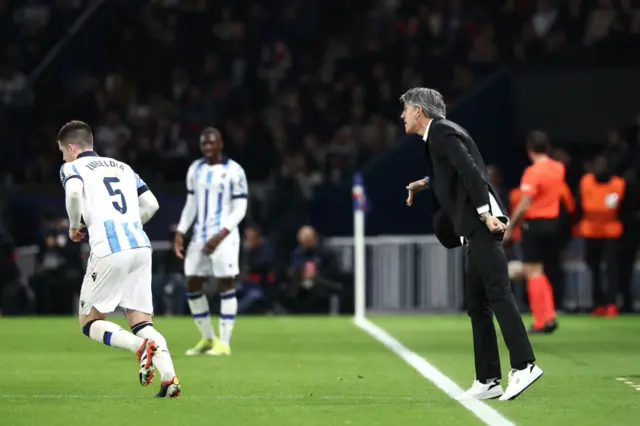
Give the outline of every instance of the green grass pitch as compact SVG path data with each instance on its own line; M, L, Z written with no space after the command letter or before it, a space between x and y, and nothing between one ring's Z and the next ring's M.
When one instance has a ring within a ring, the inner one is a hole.
M235 328L232 357L184 357L184 350L197 341L197 332L190 318L156 318L156 325L167 337L183 388L181 397L172 401L154 399L159 377L146 389L137 384L137 365L133 353L106 347L81 335L75 318L0 318L0 365L3 369L0 384L0 426L40 425L92 426L140 423L155 425L279 425L283 426L378 425L481 425L480 420L421 376L418 372L353 324L349 317L240 317ZM533 345L545 375L515 402L491 401L487 403L517 425L599 425L632 425L640 423L640 391L624 381L640 385L640 316L606 319L583 317L560 317L560 330L552 336L533 336ZM369 318L465 389L473 379L470 327L466 315L452 316L376 316ZM503 371L506 377L508 359L503 347Z

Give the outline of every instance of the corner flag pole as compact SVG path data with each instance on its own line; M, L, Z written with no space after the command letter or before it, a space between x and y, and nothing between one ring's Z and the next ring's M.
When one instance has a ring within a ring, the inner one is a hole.
M366 279L365 226L366 194L365 196L363 179L360 173L355 173L353 180L352 194L353 198L354 230L354 298L355 305L354 308L354 316L356 320L364 318L366 307Z

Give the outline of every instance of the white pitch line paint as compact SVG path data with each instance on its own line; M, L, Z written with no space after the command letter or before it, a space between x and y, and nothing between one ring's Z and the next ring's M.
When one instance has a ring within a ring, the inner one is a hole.
M628 378L626 377L619 377L614 380L621 382L622 382L627 385L636 390L636 391L640 391L640 383L635 383Z
M354 318L355 325L367 333L397 355L416 370L425 378L431 382L453 399L463 393L463 390L452 380L441 372L426 360L403 345L384 330L365 318ZM515 426L515 424L506 418L497 411L482 401L474 400L469 400L461 401L455 400L471 412L485 424L491 426Z

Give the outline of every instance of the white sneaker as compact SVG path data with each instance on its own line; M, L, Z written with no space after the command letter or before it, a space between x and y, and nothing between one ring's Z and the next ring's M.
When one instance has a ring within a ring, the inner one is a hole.
M505 392L500 398L501 401L512 400L516 398L531 385L542 376L543 372L539 367L533 364L529 364L524 370L517 370L513 369L509 372L508 385Z
M503 390L498 380L496 379L489 379L486 384L479 381L475 380L470 388L455 399L460 400L465 400L472 399L483 400L499 398L503 394Z

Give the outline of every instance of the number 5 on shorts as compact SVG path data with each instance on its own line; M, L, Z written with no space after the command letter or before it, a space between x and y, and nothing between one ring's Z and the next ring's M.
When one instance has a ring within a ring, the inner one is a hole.
M121 190L119 189L114 189L112 184L117 184L121 181L116 177L105 177L103 182L110 196L114 197L115 196L120 196L120 204L116 201L112 202L113 207L122 214L125 214L127 211L127 206L125 198Z

